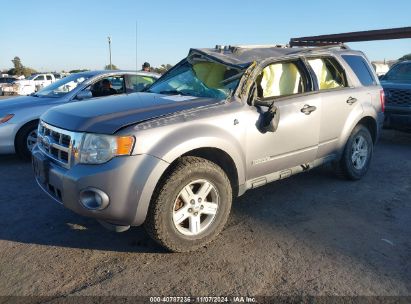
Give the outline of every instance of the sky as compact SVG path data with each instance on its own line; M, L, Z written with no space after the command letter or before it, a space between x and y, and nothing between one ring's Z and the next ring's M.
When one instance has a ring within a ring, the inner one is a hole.
M285 44L293 37L411 26L411 0L384 0L300 1L296 0L280 1L256 0L252 1L212 0L197 1L175 0L120 0L110 1L102 0L38 1L24 0L14 1L0 0L1 7L0 24L0 70L12 68L12 58L19 56L24 65L40 71L56 71L78 69L103 69L109 62L109 55L107 38L110 34L112 41L112 63L122 69L140 69L143 62L148 61L153 67L168 63L173 65L185 57L191 47L213 47L217 44L224 45L269 44ZM397 59L405 54L411 53L411 39L354 43L347 44L352 48L363 50L371 60Z

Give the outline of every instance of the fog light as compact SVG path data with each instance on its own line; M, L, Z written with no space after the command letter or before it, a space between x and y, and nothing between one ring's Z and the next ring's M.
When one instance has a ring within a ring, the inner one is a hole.
M101 190L94 188L89 188L82 190L80 193L80 202L86 209L93 210L102 210L104 209L108 206L109 202L109 198L107 194Z

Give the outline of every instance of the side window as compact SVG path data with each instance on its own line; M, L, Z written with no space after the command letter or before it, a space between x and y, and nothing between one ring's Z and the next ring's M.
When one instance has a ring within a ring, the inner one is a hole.
M149 76L135 75L128 75L126 76L127 82L127 93L139 92L154 83L155 79Z
M339 88L346 87L347 83L344 70L338 62L334 58L328 57L323 57L321 58L314 58L308 59L308 63L314 72L317 79L319 90L326 90Z
M41 81L45 80L44 75L40 75L38 76L33 80L39 81Z
M258 97L262 98L277 97L291 95L305 92L306 91L304 79L301 72L296 63L292 62L286 62L284 63L277 63L271 64L265 67L259 77L257 77L257 93Z
M373 76L368 65L368 64L362 56L352 55L342 55L342 57L348 64L354 72L360 81L362 85L367 86L375 85L376 81Z
M51 75L46 75L46 79L48 80L52 80L52 79Z
M99 97L119 94L123 94L125 91L124 81L124 77L119 75L115 75L117 76L111 76L101 79L90 86L90 90L92 93L93 97Z

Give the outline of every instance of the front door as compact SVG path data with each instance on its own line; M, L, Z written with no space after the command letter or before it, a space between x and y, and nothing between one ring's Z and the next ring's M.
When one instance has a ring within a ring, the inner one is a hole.
M278 62L267 65L256 79L257 95L264 100L272 100L279 111L280 118L276 131L263 133L257 126L262 114L267 108L256 106L249 106L247 134L246 142L247 146L247 180L252 179L285 169L305 164L316 159L318 145L321 114L321 100L319 94L313 94L313 88L307 71L299 60L295 61Z

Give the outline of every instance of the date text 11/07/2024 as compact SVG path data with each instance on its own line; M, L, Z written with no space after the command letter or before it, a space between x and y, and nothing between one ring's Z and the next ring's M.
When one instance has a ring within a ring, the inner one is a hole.
M187 297L181 296L183 297L169 296L163 296L159 297L150 297L149 299L150 303L257 303L256 298L252 297L245 296L235 296L231 297L221 296L217 297L211 296L191 297Z

